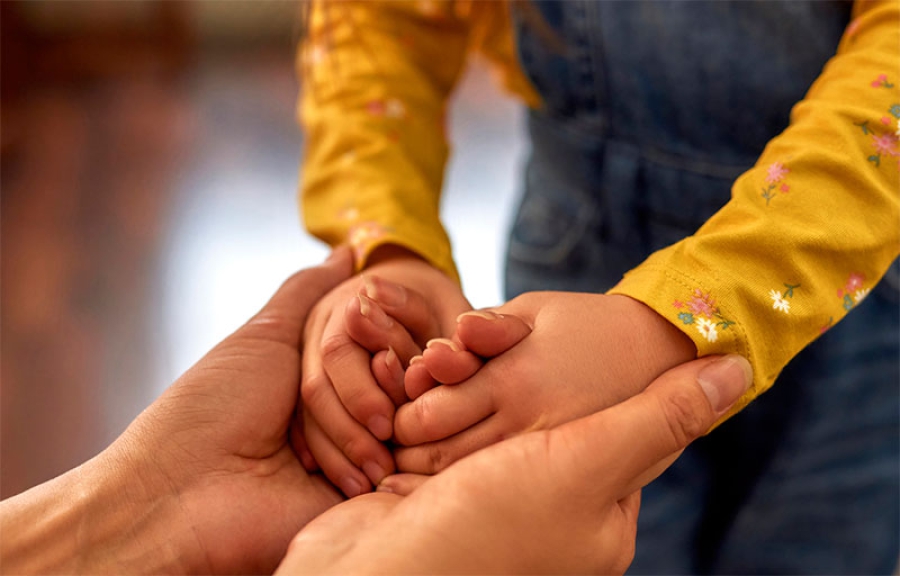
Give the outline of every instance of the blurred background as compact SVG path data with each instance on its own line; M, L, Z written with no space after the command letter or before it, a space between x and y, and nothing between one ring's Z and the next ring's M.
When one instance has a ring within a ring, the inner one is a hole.
M0 116L2 271L0 294L0 496L6 498L77 465L102 449L181 372L251 315L291 272L322 260L328 249L303 231L295 199L302 137L295 123L294 107L298 89L293 63L299 8L295 1L1 1L0 8L2 71ZM476 307L500 302L500 260L524 148L519 106L498 92L482 62L470 65L452 107L450 133L455 147L444 198L444 211L467 292Z

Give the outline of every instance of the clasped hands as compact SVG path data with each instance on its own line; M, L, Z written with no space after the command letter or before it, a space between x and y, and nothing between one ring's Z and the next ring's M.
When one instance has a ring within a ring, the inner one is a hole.
M455 327L456 312L465 299L425 297L430 283L447 280L420 268L415 293L389 281L389 267L410 268L396 261L376 269L354 306L344 301L338 311L359 341L388 343L374 354L337 336L315 340L335 314L319 314L347 285L354 285L349 250L339 249L322 265L289 278L260 313L206 355L139 416L113 444L91 460L57 478L0 503L0 562L9 573L264 573L279 567L280 573L447 572L622 572L632 557L640 487L723 414L749 385L748 365L741 358L701 359L664 372L642 394L584 419L591 407L560 407L578 394L578 374L590 381L610 371L615 377L627 375L629 366L610 363L602 373L580 366L582 349L561 350L563 343L593 338L589 319L566 326L558 321L583 303L577 297L529 314L530 297L510 302L500 316L469 314ZM352 432L366 433L322 454L317 445L334 421L310 417L318 393L314 381L335 376L315 372L343 358L348 367L361 360L368 366L369 380L387 401L388 413L371 410L358 419L365 396L339 396L335 423L355 409ZM441 470L466 453L510 435L516 437L481 450L431 478L409 474L391 475L394 460L377 460L388 436L410 445L395 451L399 467L423 473ZM455 334L467 349L434 343L405 375L402 367L430 331ZM363 493L378 481L382 490L345 501L332 482L351 495L355 489L340 469L326 478L307 469L336 463L350 468ZM608 403L631 395L603 390L606 379L593 388ZM464 376L476 376L464 385L432 387ZM594 357L604 342L584 343ZM416 400L395 409L409 390ZM672 361L667 355L649 354L651 361ZM550 373L531 373L537 364Z

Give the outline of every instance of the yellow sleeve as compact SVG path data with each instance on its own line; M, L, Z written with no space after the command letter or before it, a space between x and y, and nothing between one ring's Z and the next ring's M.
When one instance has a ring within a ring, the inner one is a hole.
M753 386L732 412L736 412L769 387L789 360L859 303L884 274L900 250L900 39L900 1L858 2L837 51L804 98L793 108L789 128L769 143L755 165L733 184L731 201L692 236L652 255L611 290L641 300L683 330L696 344L699 354L738 353L748 358L756 371Z
M467 57L468 19L455 3L432 0L404 1L348 1L312 0L306 39L301 43L297 59L302 91L297 115L304 130L305 150L301 173L301 205L305 224L310 232L331 245L348 242L353 246L358 268L362 268L371 252L381 244L397 244L416 252L450 276L458 279L447 235L439 219L439 201L448 146L444 131L446 101Z

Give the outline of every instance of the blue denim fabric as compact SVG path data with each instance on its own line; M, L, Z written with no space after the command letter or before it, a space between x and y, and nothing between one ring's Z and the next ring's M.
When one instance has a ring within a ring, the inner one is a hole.
M652 252L688 236L728 201L733 180L752 165L767 142L787 126L790 107L800 100L832 54L849 19L850 3L790 0L782 2L535 1L535 5L566 46L557 52L525 19L516 19L520 60L547 105L528 114L532 151L527 165L524 195L510 235L506 271L507 298L529 290L605 291ZM670 471L644 491L633 573L789 573L796 574L891 573L900 552L900 267L895 263L885 280L847 318L795 358L771 390L708 437L692 445Z

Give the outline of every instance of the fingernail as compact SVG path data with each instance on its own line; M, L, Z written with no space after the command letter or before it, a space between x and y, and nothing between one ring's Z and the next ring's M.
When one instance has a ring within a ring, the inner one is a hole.
M389 493L395 493L393 487L387 482L380 482L376 487L376 492Z
M380 440L386 440L390 438L392 434L392 426L390 421L384 416L380 414L377 414L368 419L367 426L374 436Z
M352 498L362 493L362 488L359 482L350 476L344 476L339 481L339 485L341 489L348 498Z
M371 321L376 326L383 329L389 329L393 324L393 320L382 310L380 306L374 304L369 298L362 294L358 294L359 305L360 313Z
M388 351L385 357L385 363L391 375L402 385L404 374L402 363L400 361L398 356L392 347L389 346Z
M459 346L456 343L449 339L443 338L436 338L431 340L426 343L426 348L430 349L436 346L444 346L448 348L454 352L459 352L460 350Z
M420 355L416 355L410 358L408 366L412 366L417 363L422 361L424 356Z
M752 381L752 369L748 361L741 356L732 354L724 356L706 365L699 373L697 379L715 412L721 414L728 410L744 393L749 388Z
M380 465L373 461L366 461L362 466L363 471L373 484L376 485L386 476L386 473Z
M406 304L407 300L407 294L406 289L402 286L383 279L379 277L365 276L363 280L364 284L364 289L368 297L377 302L386 306L393 307L400 307Z
M499 319L503 317L502 315L486 310L474 310L465 312L459 315L456 320L458 322L463 318L467 316L479 317L484 319L493 321Z

